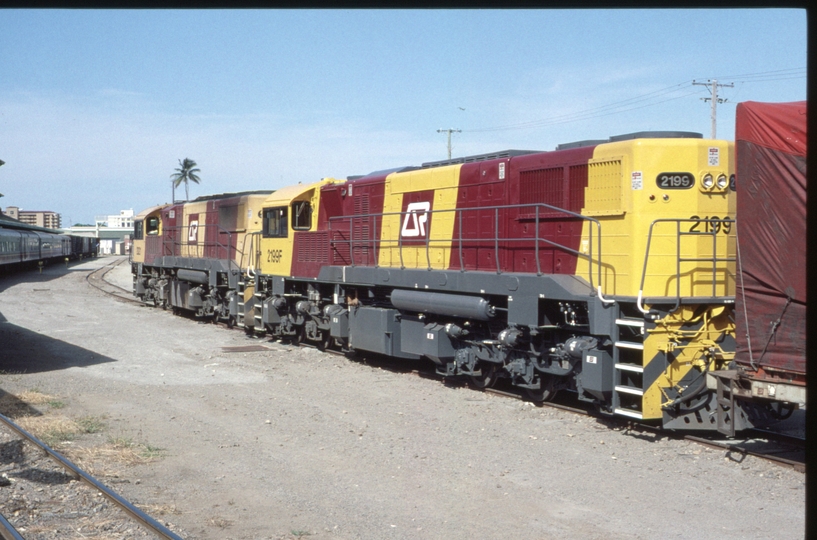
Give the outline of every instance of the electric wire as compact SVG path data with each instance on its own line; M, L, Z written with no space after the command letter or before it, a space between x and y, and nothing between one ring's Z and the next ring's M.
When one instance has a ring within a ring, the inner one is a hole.
M573 113L557 115L537 120L499 126L461 130L468 133L477 133L529 129L586 120L623 113L680 99L703 92L703 88L685 92L680 95L656 101L658 98L676 93L692 84L696 79L692 79L667 87L619 101ZM707 80L741 79L737 81L741 86L748 83L780 81L807 78L807 68L790 68L786 69L763 72L713 77Z

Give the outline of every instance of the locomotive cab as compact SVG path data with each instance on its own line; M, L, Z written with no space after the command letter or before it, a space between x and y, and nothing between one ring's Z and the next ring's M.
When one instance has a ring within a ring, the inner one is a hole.
M323 261L328 260L329 238L325 220L320 220L321 211L322 187L342 182L332 178L326 178L316 183L305 185L300 184L275 191L263 204L261 239L254 263L255 285L255 305L254 328L257 333L269 332L275 336L305 337L321 341L328 335L328 323L319 308L325 302L320 289L300 285L297 290L287 290L284 279L294 276L306 277L317 271Z

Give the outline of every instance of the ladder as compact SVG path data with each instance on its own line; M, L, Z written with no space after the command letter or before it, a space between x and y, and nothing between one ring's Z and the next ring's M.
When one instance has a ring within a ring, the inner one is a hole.
M645 321L641 318L635 318L620 316L615 322L613 357L614 376L613 409L615 414L640 420L643 418L642 399L644 394L643 379L644 366L643 361L643 342Z

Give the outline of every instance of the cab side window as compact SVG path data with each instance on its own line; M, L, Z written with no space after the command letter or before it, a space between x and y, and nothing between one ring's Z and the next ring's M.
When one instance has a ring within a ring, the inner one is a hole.
M159 231L159 217L152 217L147 220L146 229L146 234L151 235L158 235Z
M286 238L288 234L287 211L287 207L277 207L273 208L264 209L263 214L263 236L266 238Z
M292 204L292 228L295 230L309 230L311 227L311 223L312 211L310 201L297 201Z
M140 220L134 222L134 231L133 240L142 240L144 232L144 222Z

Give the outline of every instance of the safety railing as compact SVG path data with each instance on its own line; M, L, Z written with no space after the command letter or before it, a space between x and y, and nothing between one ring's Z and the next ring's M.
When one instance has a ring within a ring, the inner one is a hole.
M548 247L588 261L588 280L592 289L603 299L601 292L601 224L597 219L543 203L536 203L459 209L429 210L424 223L429 226L423 238L413 237L405 241L403 234L398 234L396 240L379 238L377 226L385 219L399 217L399 227L412 212L379 213L332 217L329 221L333 254L340 253L339 246L348 246L348 261L350 266L378 266L378 253L386 249L397 249L401 269L405 268L404 255L407 247L424 249L427 269L432 271L431 250L435 248L457 249L460 272L468 271L463 252L471 247L482 247L486 244L492 245L496 274L503 274L500 252L504 249L533 247L536 264L537 275L543 275L540 252ZM546 222L585 222L589 224L587 253L577 250L544 237L540 233L541 226ZM492 227L489 233L472 238L463 236L465 228L464 223L468 213L476 213L477 218L484 217L486 213L492 213ZM432 239L432 223L439 222L441 215L452 213L457 224L457 234L452 238ZM502 222L501 217L506 220L505 228L514 220L530 222L533 233L527 236L515 237L500 234ZM365 261L356 260L356 246L359 259L365 253ZM344 239L343 234L348 232L348 237ZM518 216L513 210L519 210Z
M245 249L238 249L238 236L216 224L201 224L191 227L191 225L171 227L165 227L160 241L162 242L161 250L162 256L167 256L220 259L229 261L230 266L240 266L235 260L243 261L245 256Z
M650 225L645 252L643 268L639 288L637 303L638 309L645 314L650 312L643 307L644 289L647 276L647 270L651 255L650 251L656 225L666 223L675 225L675 272L674 277L676 284L675 305L670 311L675 311L681 305L681 264L686 263L709 263L711 267L711 297L718 297L717 291L719 263L736 262L736 257L718 257L718 235L725 232L724 241L728 240L728 234L735 220L724 218L701 219L679 218L655 219ZM711 257L682 257L681 239L686 236L697 237L711 236L712 240ZM682 230L682 224L690 224L689 230ZM698 229L703 226L703 230Z

